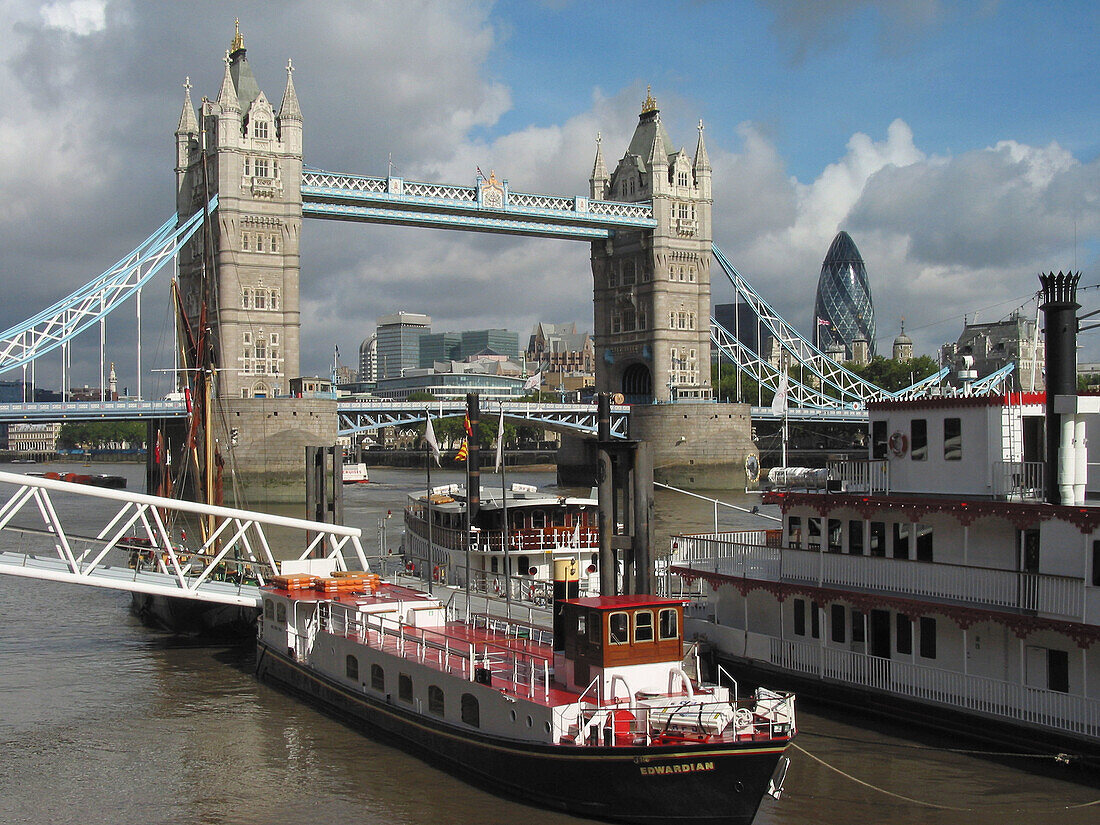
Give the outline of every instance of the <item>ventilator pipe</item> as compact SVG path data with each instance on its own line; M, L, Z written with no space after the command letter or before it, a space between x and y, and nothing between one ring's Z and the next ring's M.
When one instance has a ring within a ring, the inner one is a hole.
M1087 434L1085 416L1079 413L1074 418L1074 439L1075 471L1073 485L1073 501L1075 505L1083 505L1085 501L1085 491L1088 473Z

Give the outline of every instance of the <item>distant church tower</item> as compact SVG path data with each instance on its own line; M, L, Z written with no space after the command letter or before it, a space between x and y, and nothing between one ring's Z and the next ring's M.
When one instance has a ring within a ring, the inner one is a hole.
M289 60L282 104L277 114L254 78L238 26L226 57L223 81L216 101L203 98L197 120L188 84L176 137L177 208L181 221L201 208L205 197L200 148L205 137L209 194L219 196L214 229L216 311L212 318L218 369L218 392L222 398L244 398L288 394L290 378L299 376L300 322L299 302L302 147L302 114L296 97ZM200 233L180 252L180 282L191 324L197 323L201 296L202 239Z
M657 227L649 231L618 231L610 240L593 242L591 260L594 284L594 319L598 390L622 394L634 402L666 401L680 397L710 397L710 263L712 255L712 215L711 168L705 147L701 121L694 159L682 149L674 151L653 96L647 93L633 138L614 172L608 176L599 139L591 182L591 198L628 202L652 201Z

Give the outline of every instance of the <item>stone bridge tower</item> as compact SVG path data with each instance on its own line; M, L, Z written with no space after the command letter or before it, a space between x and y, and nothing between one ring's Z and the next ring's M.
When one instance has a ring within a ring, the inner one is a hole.
M238 27L227 55L221 88L215 101L203 98L197 120L188 85L177 133L177 212L184 217L200 209L205 194L200 152L204 138L207 151L207 187L220 198L214 226L215 270L213 328L219 372L218 393L224 399L287 395L290 378L300 375L299 246L301 224L302 116L293 84L293 66L288 62L283 101L277 113L258 85L247 60L243 40ZM180 281L189 317L196 323L201 295L201 239L199 235L180 252Z
M653 96L648 93L629 147L612 174L608 176L599 141L591 181L591 197L626 202L652 201L657 227L651 231L617 232L611 240L593 243L591 260L594 284L594 320L598 390L622 394L633 403L710 398L710 270L712 238L711 221L712 204L711 171L700 124L694 159L682 149L674 150Z

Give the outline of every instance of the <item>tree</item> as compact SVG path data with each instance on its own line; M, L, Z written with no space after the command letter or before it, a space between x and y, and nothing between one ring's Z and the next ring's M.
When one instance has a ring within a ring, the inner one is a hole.
M58 434L58 447L64 449L99 449L111 444L127 444L134 448L144 444L146 437L146 425L140 422L97 422L73 422L63 424Z
M875 356L867 365L857 365L849 362L845 366L865 380L887 390L895 392L907 388L918 381L939 371L939 364L929 356L923 355L912 359L904 360L888 359L882 356Z

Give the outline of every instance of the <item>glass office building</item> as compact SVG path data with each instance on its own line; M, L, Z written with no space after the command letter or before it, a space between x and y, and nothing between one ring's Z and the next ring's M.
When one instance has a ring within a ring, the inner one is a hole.
M867 340L870 351L869 355L874 357L876 329L873 303L865 264L854 242L847 232L841 230L833 240L821 268L815 302L814 339L820 349L825 350L832 344L842 345L845 350L845 359L853 359L852 342L858 339Z

